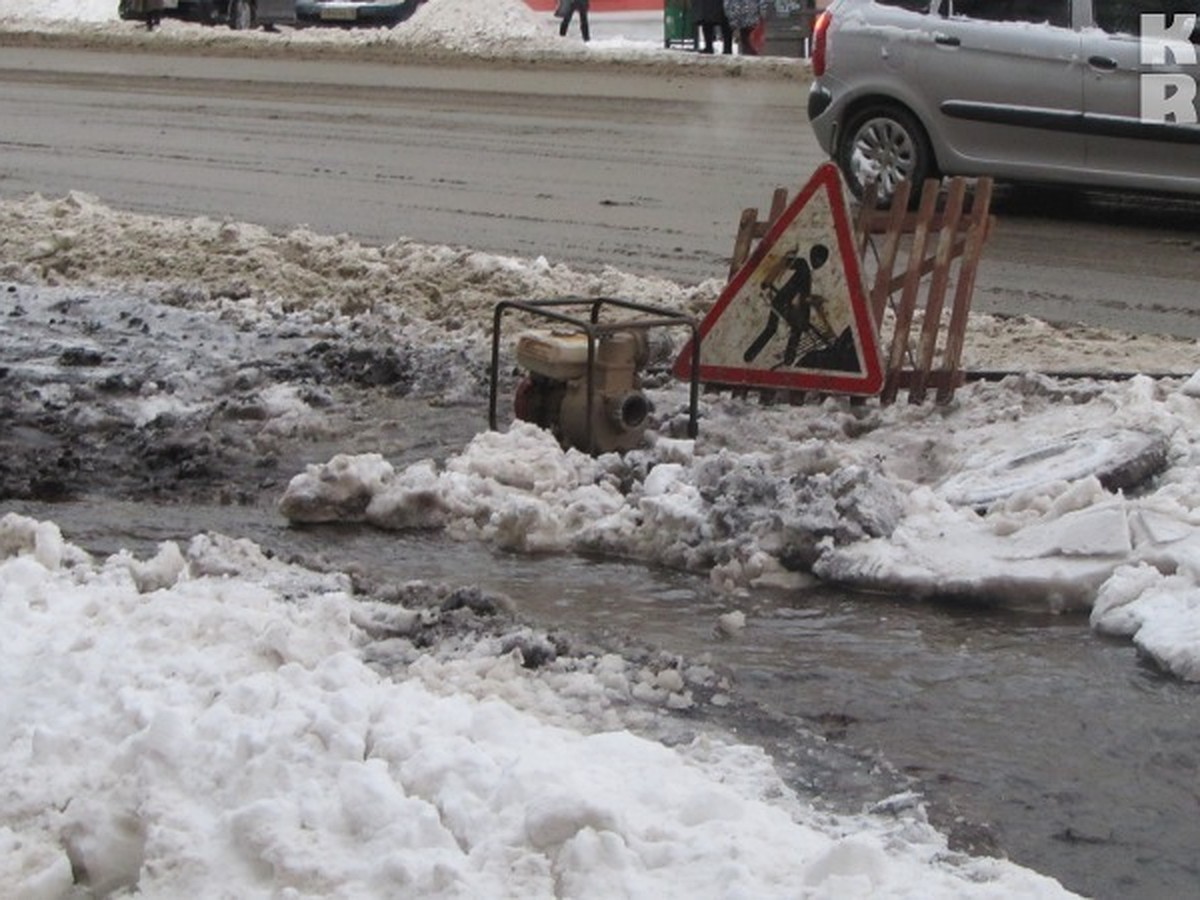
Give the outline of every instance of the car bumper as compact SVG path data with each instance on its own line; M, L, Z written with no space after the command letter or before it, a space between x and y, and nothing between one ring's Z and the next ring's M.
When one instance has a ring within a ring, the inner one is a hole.
M410 17L415 10L416 4L407 0L400 3L357 3L335 2L329 3L297 2L295 8L297 21L308 24L351 25L394 25Z
M807 106L807 115L817 141L827 154L833 156L836 136L836 115L832 110L834 95L825 85L814 83L810 89Z

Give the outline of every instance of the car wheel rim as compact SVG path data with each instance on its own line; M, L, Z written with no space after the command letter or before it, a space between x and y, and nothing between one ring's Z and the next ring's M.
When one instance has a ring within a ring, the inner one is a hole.
M909 132L893 119L882 117L868 120L855 133L851 147L850 167L859 186L865 186L873 181L877 182L879 193L884 196L891 196L899 182L914 175L917 167L917 150L915 142Z

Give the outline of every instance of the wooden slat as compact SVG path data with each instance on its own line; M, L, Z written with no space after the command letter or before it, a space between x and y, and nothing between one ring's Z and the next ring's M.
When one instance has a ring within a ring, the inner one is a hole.
M993 183L992 178L980 178L977 183L973 194L970 221L949 322L943 360L943 368L952 373L960 372L962 353L977 269L982 250L993 221L989 214ZM936 402L943 404L949 402L953 395L953 386L938 387Z
M920 268L925 256L925 249L929 234L928 222L932 218L941 184L931 179L926 181L923 187L907 270L902 292L896 311L893 337L886 369L885 380L880 399L887 404L894 401L897 389L896 377L903 367L908 345L908 337L914 316L920 279Z
M891 215L893 207L886 209L880 209L867 216L865 226L872 234L880 234L888 232L891 227ZM900 224L903 231L910 232L915 230L918 213L914 211L904 211L905 215ZM928 223L931 230L936 231L942 230L945 221L943 212L939 210L931 218Z
M893 277L886 287L886 295L890 295L903 287L906 275L902 274ZM922 261L919 270L921 277L931 274L936 264L936 256L931 256ZM954 243L950 254L955 257L962 254L966 245L966 238L957 238ZM931 227L931 231L936 232L938 229Z
M921 331L915 363L916 377L909 393L909 403L922 403L925 395L925 381L932 367L946 295L950 281L950 271L954 256L952 252L961 219L967 183L962 178L956 178L951 182L947 197L943 227L940 232L935 258L935 264L927 294Z
M787 208L788 192L786 188L775 188L769 213L767 220L759 221L757 208L747 208L742 212L731 258L727 281L731 280L745 263L750 254L753 243L766 235L771 227Z
M856 223L857 232L860 236L858 249L860 261L865 257L869 244L871 232L871 224L877 215L878 195L877 181L871 181L864 187L859 212Z
M788 193L786 188L776 188L773 193L772 202L768 219L761 225L761 232L755 235L760 238L764 236L781 216L786 209L788 200Z
M908 216L906 212L911 192L911 182L905 180L898 185L894 195L890 218L892 225L887 232L887 236L878 263L874 285L869 296L872 313L877 329L881 326L888 298L895 288L892 287L892 275L900 247L903 231L900 223Z
M732 280L734 276L748 258L757 220L758 208L746 208L742 212L731 258L728 279Z

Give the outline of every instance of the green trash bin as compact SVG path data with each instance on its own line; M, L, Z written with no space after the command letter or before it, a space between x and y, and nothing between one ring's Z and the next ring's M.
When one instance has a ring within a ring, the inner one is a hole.
M690 0L664 0L664 46L669 49L673 47L687 47L693 50L697 50L699 45L698 28L692 18L690 4Z

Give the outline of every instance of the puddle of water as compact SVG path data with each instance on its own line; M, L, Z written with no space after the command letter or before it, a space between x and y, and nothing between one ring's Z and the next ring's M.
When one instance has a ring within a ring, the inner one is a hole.
M480 586L512 596L522 616L542 628L562 628L610 647L652 646L696 660L706 657L733 675L735 703L729 709L707 708L702 717L768 747L795 788L840 810L858 809L915 779L931 803L931 817L963 850L1001 852L1085 894L1101 898L1197 896L1200 878L1196 849L1200 844L1200 686L1171 681L1137 665L1132 646L1092 635L1084 618L941 606L819 588L802 592L758 591L732 602L695 576L650 569L638 564L557 556L532 559L448 540L437 534L401 535L352 526L291 528L270 508L250 506L154 505L103 499L66 504L9 503L7 508L60 523L69 539L98 554L125 548L148 555L159 542L213 529L255 541L285 558L368 574L375 585L419 579ZM736 606L747 614L746 628L729 638L717 634L716 617Z

